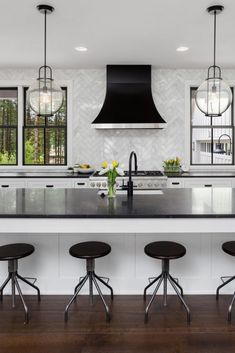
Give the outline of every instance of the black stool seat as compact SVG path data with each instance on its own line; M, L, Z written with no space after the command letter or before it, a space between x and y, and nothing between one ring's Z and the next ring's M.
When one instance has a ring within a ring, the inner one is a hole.
M111 247L107 243L96 241L90 241L86 242L83 242L76 244L70 248L69 252L73 257L85 259L93 259L102 257L110 253L111 251Z
M147 255L151 257L163 260L167 260L176 259L182 257L186 254L186 250L184 246L178 243L169 241L156 241L158 242L153 242L146 245L144 250Z
M223 243L222 247L223 251L230 255L235 256L235 241L231 241Z
M0 261L7 261L20 259L30 255L34 252L35 248L32 245L24 243L17 243L13 244L10 244L2 246L0 246Z

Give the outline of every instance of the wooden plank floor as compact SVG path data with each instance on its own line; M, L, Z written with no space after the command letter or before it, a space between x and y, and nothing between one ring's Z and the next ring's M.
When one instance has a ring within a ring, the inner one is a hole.
M227 308L232 296L222 296L217 303L214 296L185 296L192 313L192 324L187 327L185 311L175 296L168 296L168 308L163 308L161 296L152 306L148 324L144 324L144 304L141 296L115 296L113 304L111 305L112 319L111 323L106 323L102 304L96 296L93 307L89 306L87 296L80 296L76 303L71 306L68 324L63 323L63 312L69 298L68 296L42 296L42 300L39 304L35 296L29 296L25 297L31 312L30 323L25 326L23 322L24 317L21 305L17 296L17 307L14 311L10 306L10 296L5 296L3 301L0 305L0 353L109 353L146 353L150 352L165 353L235 353L235 310L232 324L227 324Z

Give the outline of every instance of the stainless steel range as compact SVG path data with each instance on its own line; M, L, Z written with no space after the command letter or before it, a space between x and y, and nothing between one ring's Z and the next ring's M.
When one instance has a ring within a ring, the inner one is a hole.
M159 189L167 187L167 177L160 171L137 171L136 173L132 171L132 177L133 185L134 189ZM107 178L104 176L100 176L98 172L95 172L89 179L89 184L91 188L102 189L106 189L107 185ZM129 174L126 170L124 176L117 177L117 189L127 188L127 184L129 179Z

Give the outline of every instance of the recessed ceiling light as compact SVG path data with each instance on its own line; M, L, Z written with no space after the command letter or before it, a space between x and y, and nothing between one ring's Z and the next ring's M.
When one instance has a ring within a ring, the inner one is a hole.
M86 47L82 46L77 46L79 47L75 47L75 49L76 51L85 52L88 50Z
M181 46L177 48L176 51L180 52L184 52L189 50L189 47L183 46Z

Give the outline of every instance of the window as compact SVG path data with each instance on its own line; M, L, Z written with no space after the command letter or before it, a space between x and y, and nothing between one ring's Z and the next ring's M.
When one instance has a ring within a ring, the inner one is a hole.
M0 88L0 165L17 165L17 137L18 115L18 88Z
M225 113L223 113L221 117L206 117L197 107L195 101L197 87L193 87L191 90L191 158L191 165L234 165L234 153L233 149L234 143L234 129L233 106L231 105Z
M59 111L53 117L38 117L35 113L29 106L27 103L27 88L24 88L24 118L23 141L23 165L66 165L67 163L66 143L67 139L67 92L66 88L63 88L64 98L63 104Z
M69 84L66 83L66 87L62 87L64 98L62 106L58 112L53 117L38 117L35 113L29 106L27 102L27 88L25 84L19 84L13 83L12 86L5 86L5 81L2 87L0 83L0 167L8 166L11 167L49 166L53 167L66 166L68 161L67 151L68 149L67 142L69 130L68 127L68 90Z

